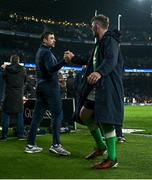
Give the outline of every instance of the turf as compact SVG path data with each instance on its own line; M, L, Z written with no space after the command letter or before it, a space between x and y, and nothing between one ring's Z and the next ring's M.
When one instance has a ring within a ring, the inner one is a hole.
M49 147L51 143L51 135L48 135L37 137L37 144L45 149L42 153L32 154L27 154L23 152L25 147L26 143L25 141L19 141L15 139L9 139L5 142L0 142L0 179L14 178L25 179L90 179L148 179L152 178L151 166L152 158L151 151L152 153L152 137L148 137L136 135L137 134L126 135L127 142L123 144L117 144L117 155L119 163L119 168L115 169L101 170L94 170L90 168L94 163L102 160L103 158L99 158L92 161L88 161L84 159L84 156L92 150L93 142L92 138L85 127L80 126L76 133L62 134L61 137L62 142L67 149L71 151L72 155L69 157L63 157L52 154L48 152ZM125 127L148 129L147 130L149 133L152 126L152 124L150 123L152 107L126 107L125 120Z
M152 134L152 106L127 106L126 105L125 110L124 127L127 128L132 128L143 129L145 130L144 134Z

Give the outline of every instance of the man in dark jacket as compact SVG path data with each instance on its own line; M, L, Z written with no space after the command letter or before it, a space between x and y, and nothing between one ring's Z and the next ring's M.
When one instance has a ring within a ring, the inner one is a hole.
M67 98L74 98L75 92L74 85L74 81L75 79L73 75L73 71L69 70L71 71L68 71L68 75L69 75L67 78L66 84L67 92Z
M11 115L16 116L17 130L17 135L19 139L23 139L24 129L23 110L23 95L24 83L26 78L26 74L25 70L23 66L19 65L19 56L15 55L10 56L10 60L11 64L6 66L4 65L3 64L4 70L4 76L3 74L5 84L4 95L4 99L2 107L3 108L2 123L2 135L1 140L6 140L7 136L8 129L9 125L9 119Z
M0 67L0 120L1 122L2 112L2 101L4 93L4 84L3 73L3 69L4 68Z
M60 141L60 132L61 122L63 118L62 104L61 99L59 82L58 77L58 71L62 66L66 64L66 60L62 60L58 62L58 61L52 52L51 48L55 46L55 42L56 42L54 34L50 32L46 32L42 35L41 39L42 43L36 54L36 60L37 80L38 78L36 92L37 98L36 102L30 130L28 138L28 144L26 147L25 152L30 153L35 153L40 152L44 149L37 146L36 146L35 142L37 130L38 127L43 118L44 113L47 109L51 112L52 118L52 127L53 141L49 151L58 154L66 156L70 155L70 152L64 149L61 144Z
M4 85L3 72L4 71L2 67L0 67L0 110L1 108L1 103L3 96Z
M75 117L80 119L83 124L87 125L95 141L97 146L96 150L87 156L86 155L86 159L92 159L100 155L104 154L107 149L108 158L102 162L100 162L94 165L93 168L98 169L104 169L112 167L117 167L116 148L115 132L114 125L121 125L123 120L123 87L122 83L123 65L123 61L120 50L119 39L120 33L117 31L108 31L109 22L109 18L102 15L97 15L92 20L92 30L94 35L97 39L97 43L95 45L94 50L91 57L87 61L87 69L85 74L83 78L83 82L80 96L78 106L75 113ZM86 64L86 58L80 57L75 57L71 62L78 64ZM68 54L70 59L74 54L68 51L65 53ZM105 139L105 143L103 139L102 134L103 132Z
M77 73L75 77L74 85L75 93L75 104L77 107L77 103L79 102L77 102L79 98L79 95L81 91L81 87L80 84L82 84L82 80L86 70L86 66L85 64L82 68L82 70Z

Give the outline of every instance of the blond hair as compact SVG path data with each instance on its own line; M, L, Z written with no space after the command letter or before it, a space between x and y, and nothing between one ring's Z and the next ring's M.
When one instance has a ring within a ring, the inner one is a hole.
M109 18L103 15L104 14L100 14L95 16L91 19L91 23L97 21L99 22L102 27L102 28L107 29L108 29L109 25Z

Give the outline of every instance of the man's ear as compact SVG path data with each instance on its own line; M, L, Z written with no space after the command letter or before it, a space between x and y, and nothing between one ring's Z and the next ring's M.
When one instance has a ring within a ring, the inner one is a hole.
M46 43L47 41L47 39L45 37L43 40L43 43Z
M98 30L101 26L98 24L96 24L96 30Z

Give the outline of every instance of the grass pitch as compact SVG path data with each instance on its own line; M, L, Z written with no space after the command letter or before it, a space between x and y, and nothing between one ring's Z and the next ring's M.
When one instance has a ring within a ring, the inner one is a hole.
M32 154L28 154L24 153L24 150L26 143L25 141L19 141L15 139L9 139L5 142L0 142L0 179L14 178L25 179L91 179L150 179L152 178L151 164L152 166L152 136L146 136L133 134L125 135L127 140L125 144L117 144L117 155L119 163L119 167L117 169L99 170L92 170L91 167L94 163L102 160L102 157L98 157L98 159L91 161L84 160L84 156L92 150L93 146L93 140L86 128L82 126L80 126L76 133L62 134L61 137L62 143L66 149L68 149L73 154L69 157L63 157L52 154L48 152L49 147L51 143L51 135L47 135L39 137L37 137L37 144L45 149L42 153ZM127 106L125 109L125 117L124 128L136 128L145 129L147 134L152 134L152 107L150 106L140 107L136 106L136 107Z

